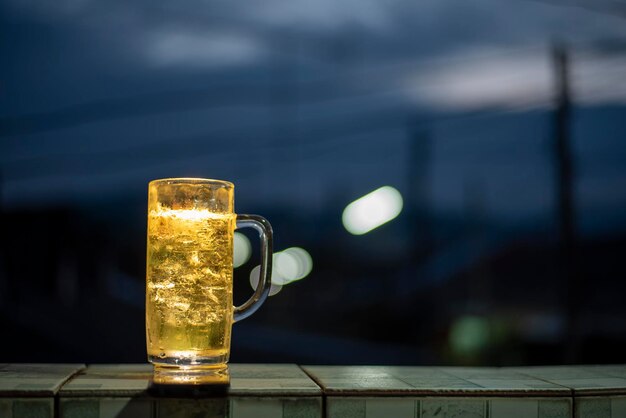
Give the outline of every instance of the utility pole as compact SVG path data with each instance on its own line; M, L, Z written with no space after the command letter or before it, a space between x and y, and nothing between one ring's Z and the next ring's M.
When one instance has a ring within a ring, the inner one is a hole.
M408 172L407 181L407 200L406 205L409 216L410 239L411 241L409 263L415 266L424 261L431 251L433 242L432 233L430 199L430 173L431 169L432 141L429 133L426 127L415 124L409 127Z
M560 267L564 289L566 289L566 311L565 360L570 363L575 363L579 360L580 346L580 319L582 283L582 275L578 265L576 227L576 216L574 204L574 194L573 167L570 134L571 105L569 79L569 63L567 49L561 45L555 45L553 49L553 59L557 92L554 125L554 139L557 185Z
M3 168L0 166L0 312L8 303L14 295L8 294L12 289L9 288L7 273L5 266L6 248L9 245L6 228L7 223L4 204L5 180Z
M302 200L301 189L301 167L303 155L299 126L299 106L300 98L298 74L299 70L299 41L294 34L288 34L288 36L276 37L274 47L276 51L271 62L270 75L269 105L271 110L272 129L266 147L274 150L267 151L267 164L264 168L267 177L271 179L271 173L276 170L276 162L283 163L291 163L295 158L295 165L286 164L285 167L296 167L295 172L280 174L292 176L292 180L297 186L298 194L293 197ZM266 187L271 187L269 179Z

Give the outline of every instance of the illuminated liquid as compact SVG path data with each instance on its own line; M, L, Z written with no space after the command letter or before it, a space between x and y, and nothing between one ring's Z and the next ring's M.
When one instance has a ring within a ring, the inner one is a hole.
M232 295L234 214L220 215L203 210L167 210L163 211L151 211L148 217L146 315L148 355L151 362L176 365L219 364L228 361L233 313Z

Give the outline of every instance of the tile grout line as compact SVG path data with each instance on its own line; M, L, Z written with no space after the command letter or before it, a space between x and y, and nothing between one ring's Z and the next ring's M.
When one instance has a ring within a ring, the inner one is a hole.
M312 375L308 373L306 369L301 365L297 364L297 367L307 375L320 389L321 393L322 409L321 414L322 412L322 417L320 418L326 418L327 414L326 410L327 402L327 397L326 392L321 383L321 382Z
M54 397L53 400L53 418L57 418L60 417L60 401L57 393Z
M571 400L572 410L571 408L572 414L572 418L576 418L576 398L575 389L561 384L550 381L546 379L531 375L523 372L524 371L521 371L515 373L518 373L521 375L527 376L541 381L559 386L568 389L570 393L569 397Z
M521 371L517 372L516 370L516 373L542 381L548 383L567 389L568 389L572 397L574 397L574 388L572 388L568 386L562 385L543 378L528 374Z
M59 384L58 388L54 394L53 399L53 418L60 418L60 397L59 395L64 386L71 380L85 370L86 370L87 366L86 364L82 364L82 367L72 373L65 379Z

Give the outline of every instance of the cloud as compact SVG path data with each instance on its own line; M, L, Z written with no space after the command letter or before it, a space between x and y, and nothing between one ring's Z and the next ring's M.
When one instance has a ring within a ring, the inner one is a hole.
M250 3L241 11L252 21L256 21L272 27L286 27L314 32L342 31L346 26L355 25L374 30L380 30L388 28L391 23L390 12L394 4L398 4L398 1L391 1L383 2L375 0L345 0L341 1L327 0L312 1L308 0L293 0L289 1L277 0L263 0Z
M555 98L555 72L550 45L543 47L513 50L488 48L477 48L442 59L435 65L417 70L406 75L405 83L407 96L414 102L444 110L475 110L483 108L506 108L514 110L551 106ZM626 73L626 56L609 56L581 54L574 48L569 50L569 76L572 97L575 102L585 104L598 104L603 103L626 104L626 90L623 86L623 80Z
M626 86L623 81L626 80L626 55L611 55L581 54L572 58L572 69L571 73L573 96L577 102L592 105L596 104L609 103L626 104Z
M412 99L419 103L443 109L468 109L492 107L507 107L511 108L541 106L547 104L552 96L551 70L547 50L535 49L511 53L510 51L487 48L473 50L456 57L447 64L440 64L408 76L407 85L407 92Z
M164 68L172 79L190 69L243 68L251 73L262 71L257 64L271 55L289 59L297 55L298 71L304 74L323 75L338 93L348 92L358 84L367 84L382 93L395 89L402 90L395 97L400 101L418 102L427 107L458 110L492 106L512 108L542 106L550 101L553 88L549 44L554 38L569 43L575 53L599 39L626 39L624 19L579 8L563 7L523 0L474 0L466 2L447 0L425 0L418 2L407 0L380 1L374 0L313 1L252 0L244 5L218 1L186 0L162 3L145 0L113 0L103 3L86 0L62 0L52 8L46 0L7 0L13 9L41 20L46 18L63 29L75 27L84 44L101 51L101 59L114 70L116 65L127 75L134 72L144 77L145 69ZM574 90L581 101L590 103L623 102L626 93L615 88L626 64L618 58L608 60L601 58L574 63ZM80 52L67 49L64 60L81 65ZM348 52L343 62L331 52L334 47ZM369 72L364 78L345 76L352 70ZM289 40L297 48L286 52L282 40ZM443 65L420 65L431 60L442 61Z
M218 67L249 64L262 56L265 51L265 47L260 41L242 33L223 31L196 31L182 28L177 30L169 29L157 32L144 37L145 45L142 50L149 63L158 66L205 67Z

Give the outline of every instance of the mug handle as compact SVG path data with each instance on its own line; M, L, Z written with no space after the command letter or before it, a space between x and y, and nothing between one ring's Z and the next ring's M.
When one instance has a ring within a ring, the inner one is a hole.
M233 321L237 322L248 317L258 310L258 309L268 297L270 291L272 271L273 245L273 232L270 223L264 218L258 215L240 214L236 214L236 228L253 228L259 233L261 248L261 262L259 276L259 282L253 295L242 305L234 307L234 314Z

